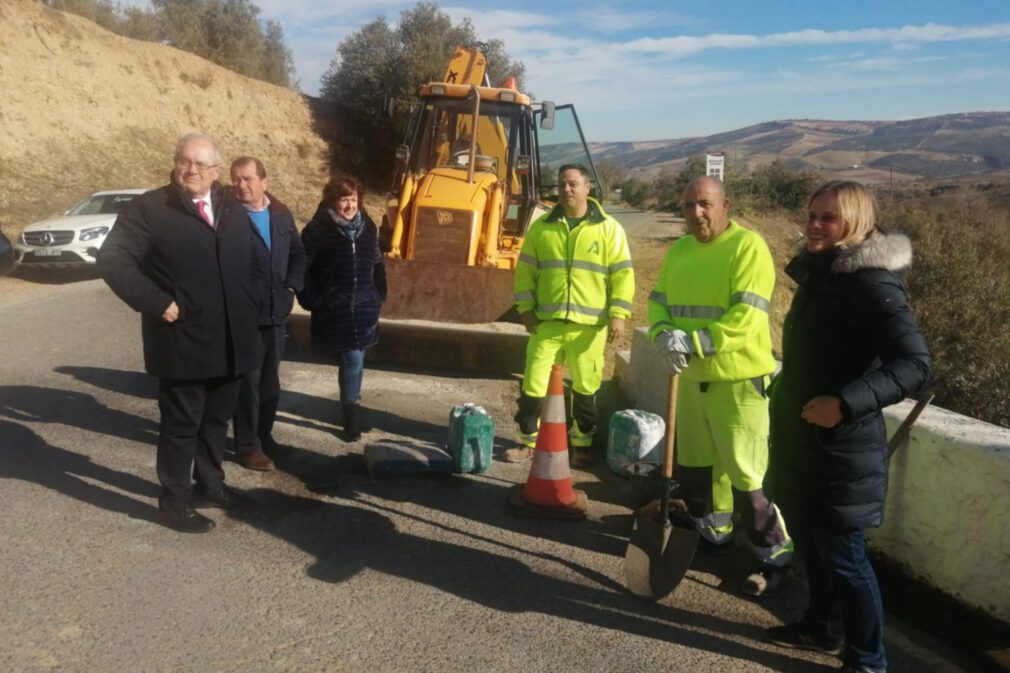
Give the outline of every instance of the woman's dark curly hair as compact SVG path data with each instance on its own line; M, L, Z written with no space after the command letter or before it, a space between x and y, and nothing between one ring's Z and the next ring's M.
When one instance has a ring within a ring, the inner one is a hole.
M328 206L333 206L340 198L356 194L357 196L359 207L363 209L364 201L364 191L362 183L354 177L348 174L340 173L331 176L323 188L322 193L322 202Z

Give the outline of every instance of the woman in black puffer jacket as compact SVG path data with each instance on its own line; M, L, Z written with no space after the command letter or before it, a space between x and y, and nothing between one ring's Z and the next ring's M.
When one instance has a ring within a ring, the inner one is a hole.
M799 284L784 326L782 371L771 386L771 444L766 485L788 520L790 532L805 560L810 590L809 606L800 622L768 629L768 640L781 645L843 654L843 672L870 673L884 670L883 613L876 576L865 554L864 531L882 522L888 475L886 436L881 409L921 389L932 361L909 305L899 272L911 264L911 246L906 236L885 234L877 227L878 211L873 194L856 182L834 181L821 186L810 200L804 250L787 265L786 272Z
M298 294L299 303L311 313L312 346L338 359L339 370L338 378L345 436L350 442L361 438L360 397L365 349L377 343L379 313L386 296L386 278L375 225L363 210L363 189L359 180L346 175L335 175L324 186L322 199L313 218L305 227L301 236L306 255L305 287Z

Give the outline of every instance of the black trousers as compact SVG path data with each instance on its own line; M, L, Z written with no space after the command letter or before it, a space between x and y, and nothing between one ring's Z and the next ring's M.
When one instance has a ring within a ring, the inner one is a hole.
M596 395L584 395L571 391L571 412L572 422L577 423L580 431L587 434L595 432L598 420L598 414L596 402ZM518 410L513 419L519 424L520 432L527 434L537 433L538 424L545 400L543 397L533 397L521 392L518 404Z
M198 488L213 491L221 488L224 482L223 459L229 420L234 413L239 391L240 379L235 376L201 380L185 380L159 379L158 405L161 413L156 468L162 490L160 507L183 507L189 500L194 479Z
M262 343L263 359L261 368L242 375L237 406L234 414L233 423L236 453L248 455L262 451L262 441L270 438L279 403L281 389L279 377L279 369L285 346L286 325L259 328Z

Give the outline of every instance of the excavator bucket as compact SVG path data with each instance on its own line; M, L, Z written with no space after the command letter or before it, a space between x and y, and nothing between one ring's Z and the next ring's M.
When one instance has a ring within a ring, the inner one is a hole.
M513 289L513 270L445 264L414 260L386 259L385 261L388 291L387 299L382 308L382 318L404 321L408 319L467 324L499 322L519 322L514 308Z

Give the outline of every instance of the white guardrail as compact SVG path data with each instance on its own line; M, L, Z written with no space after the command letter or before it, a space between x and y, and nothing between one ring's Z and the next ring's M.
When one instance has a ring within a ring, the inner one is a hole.
M890 483L883 527L867 532L870 546L901 565L910 578L921 580L971 607L977 608L1003 621L1010 622L1010 510L1010 430L931 406L920 416L905 445L899 448L891 460ZM647 340L644 327L634 333L631 350L618 355L615 378L636 408L661 414L665 406L666 373ZM910 400L884 410L888 431L892 434L914 405Z

